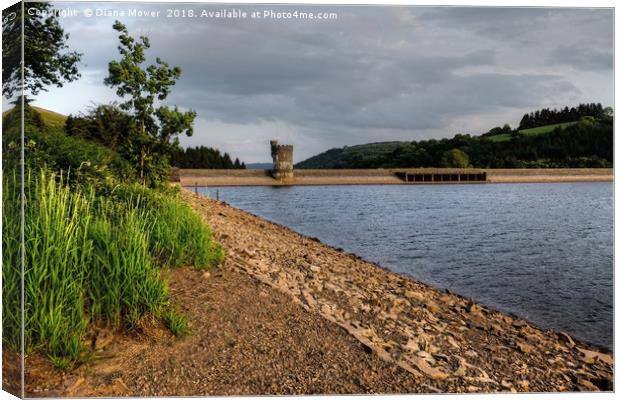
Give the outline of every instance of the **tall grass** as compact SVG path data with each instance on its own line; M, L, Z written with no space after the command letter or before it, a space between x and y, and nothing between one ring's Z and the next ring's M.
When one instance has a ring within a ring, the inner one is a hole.
M138 209L150 210L156 218L156 223L150 224L149 246L150 252L161 264L172 266L191 265L201 270L221 261L224 255L222 247L212 239L212 235L208 227L194 212L191 208L179 199L179 192L169 188L167 192L151 190L137 184L119 186L112 192L111 196L119 201L131 204Z
M118 186L110 195L102 196L92 187L66 185L67 178L42 169L39 173L27 175L25 185L25 345L27 351L44 350L58 367L67 367L85 351L83 341L89 322L99 319L118 325L134 325L147 314L158 317L168 324L176 335L183 330L183 319L170 304L167 283L161 276L158 266L194 265L199 268L206 268L222 259L223 251L212 239L209 230L195 214L174 195L153 191L137 185ZM20 260L19 237L20 222L18 181L15 175L5 174L3 180L3 315L4 339L16 348L19 341L19 264Z
M2 317L3 339L7 344L16 349L21 348L20 342L22 321L21 320L21 297L20 293L21 281L21 258L20 254L21 202L20 197L21 183L16 170L11 173L3 174L2 199L2 243L3 247L2 258Z
M92 255L92 244L87 235L92 216L89 212L88 199L57 182L54 176L41 171L39 176L27 175L25 186L25 224L24 229L26 250L24 259L25 301L24 305L25 315L24 325L26 351L42 345L51 356L58 357L65 356L76 359L81 350L81 337L88 322L84 312L84 302L83 291L86 267Z
M97 220L90 226L89 235L93 244L93 257L87 272L87 294L92 318L102 317L117 324L124 320L130 325L135 325L142 315L149 312L160 316L167 302L168 292L166 283L160 276L159 271L154 267L149 251L149 224L153 223L148 211L117 206L110 202L105 202L96 210Z

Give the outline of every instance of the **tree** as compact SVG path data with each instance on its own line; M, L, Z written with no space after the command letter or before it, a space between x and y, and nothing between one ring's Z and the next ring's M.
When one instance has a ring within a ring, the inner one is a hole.
M29 125L38 129L42 129L44 126L43 120L40 114L30 106L31 99L24 97L24 102L23 113L22 110L22 103L21 96L19 96L11 103L14 104L14 108L10 110L5 114L3 116L3 124L5 128L14 128L21 129L22 117L24 120L24 124Z
M178 107L170 108L165 105L155 105L156 101L161 102L165 100L181 74L181 67L171 67L157 56L155 63L144 67L146 61L145 52L151 46L148 37L142 36L137 40L130 36L126 27L119 21L115 21L113 28L120 33L119 37L120 43L118 49L122 59L111 61L108 66L109 75L104 81L108 86L116 88L117 95L126 100L119 106L132 115L136 123L136 130L130 133L130 150L131 160L135 163L141 179L145 182L159 180L166 166L168 158L178 146L178 135L182 134L193 135L193 122L196 116L195 111L181 112Z
M449 168L465 168L469 167L469 156L463 151L459 149L454 149L447 151L443 154L442 159L442 166Z
M115 152L124 153L129 132L135 131L134 120L127 113L120 109L115 103L94 106L89 108L87 113L82 113L76 116L69 115L65 122L65 132L70 136L76 136L97 142L108 147Z
M35 95L42 91L47 91L46 86L53 85L61 88L64 82L70 82L80 77L77 67L81 59L82 54L72 51L67 51L68 47L67 42L69 35L65 34L54 13L51 4L41 2L27 3L26 7L31 11L22 14L22 2L3 10L3 69L2 73L3 85L3 95L8 98L12 97L14 93L22 91ZM21 46L22 38L24 43L24 79L22 84L21 75ZM23 38L21 23L24 18L24 27Z

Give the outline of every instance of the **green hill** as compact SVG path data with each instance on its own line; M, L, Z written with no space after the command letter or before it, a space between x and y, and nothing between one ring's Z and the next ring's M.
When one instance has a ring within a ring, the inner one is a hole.
M381 142L331 149L325 152L310 158L295 165L296 168L307 169L328 169L349 168L350 163L354 163L360 166L355 168L367 168L364 166L369 165L374 165L379 162L400 147L403 142L394 142Z
M36 110L41 116L45 125L51 128L55 128L64 127L67 116L62 114L39 107L33 106L32 108Z
M45 125L50 128L60 128L64 127L67 116L62 114L39 107L31 106L31 108L38 112L42 119ZM15 109L11 109L3 112L3 118L10 114Z
M374 143L331 149L296 164L294 168L303 169L389 168L445 167L512 168L609 167L613 166L613 117L606 115L599 117L581 117L580 121L558 123L518 130L511 130L509 126L495 128L483 135L475 136L459 134L451 138L406 142L390 142Z

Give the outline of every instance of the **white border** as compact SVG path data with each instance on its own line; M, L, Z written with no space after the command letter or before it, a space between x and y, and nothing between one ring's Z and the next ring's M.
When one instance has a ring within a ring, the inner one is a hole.
M508 7L578 7L593 8L597 7L614 8L614 102L613 106L615 113L615 94L618 88L618 81L616 77L615 60L618 44L618 36L617 21L615 17L615 2L611 0L593 0L589 1L561 0L543 0L539 1L529 0L516 1L512 0L506 0L501 2L487 0L465 1L467 0L436 1L378 0L374 1L362 0L343 0L333 1L325 0L303 1L297 0L281 1L273 0L269 1L247 0L212 1L162 0L142 1L138 0L117 0L113 2L140 3L176 3L251 4L295 4L374 5L457 6ZM398 395L372 396L376 398L387 399L392 398L431 399L437 396L446 395L460 397L473 396L477 399L492 399L497 396L510 396L510 399L535 399L557 397L561 397L597 399L611 399L614 393L570 393L532 394L480 394L458 395L447 394L435 395ZM615 195L618 184L614 170L614 344L618 344L618 320L616 314L618 304L615 289L617 285L615 247L619 234L615 224L618 214L618 206L620 202ZM620 145L614 134L614 160L616 159ZM16 398L6 392L0 392L0 399L11 399ZM293 399L293 396L264 396L263 398ZM2 0L2 9L16 2L11 0ZM355 399L363 399L369 397L365 395L350 395L346 398ZM332 398L334 396L313 396L313 399L322 400ZM71 0L77 3L95 3L98 1L82 0ZM617 115L614 121L614 133L617 131L618 125ZM617 376L614 376L614 388L617 388L618 382ZM215 399L228 399L240 397L211 397ZM614 360L617 352L614 349ZM194 399L194 396L187 399Z

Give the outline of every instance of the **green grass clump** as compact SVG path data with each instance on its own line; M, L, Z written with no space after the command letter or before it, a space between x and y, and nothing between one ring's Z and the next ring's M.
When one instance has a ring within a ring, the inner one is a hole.
M90 313L93 318L104 318L118 325L124 318L128 325L135 325L138 319L146 313L161 314L167 303L168 289L165 281L160 277L159 270L154 267L149 251L148 224L152 223L147 211L125 207L119 207L112 203L106 201L96 209L97 219L90 225L89 234L93 247L93 255L87 273L87 295L90 305Z
M163 316L164 321L166 325L175 336L180 337L186 336L190 332L188 322L185 316L175 308L169 307L165 312Z
M150 253L162 264L173 267L185 265L191 265L199 269L205 269L222 261L225 256L222 247L213 240L209 227L202 220L191 208L180 200L178 190L166 192L150 190L138 184L120 186L112 192L112 196L135 205L137 208L151 210L156 221L149 225Z
M177 336L187 333L187 322L181 313L171 308L167 283L161 275L159 267L192 264L199 268L206 268L222 260L223 250L213 240L208 228L197 215L174 194L144 188L138 185L121 184L109 193L89 185L68 185L67 178L44 169L26 176L24 187L25 195L25 346L27 352L40 351L45 352L58 368L67 369L85 353L84 337L90 321L101 320L119 326L136 326L144 316L160 317ZM17 173L4 173L3 178L3 323L5 343L18 349L20 334L20 182Z
M88 202L85 196L71 191L55 180L55 176L42 172L37 176L27 175L25 187L25 256L24 260L25 300L25 349L30 350L34 347L44 346L47 353L55 357L77 358L82 349L81 337L87 325L87 319L84 312L84 299L83 294L85 267L89 261L92 250L91 243L88 239L87 232L92 216L88 211Z

